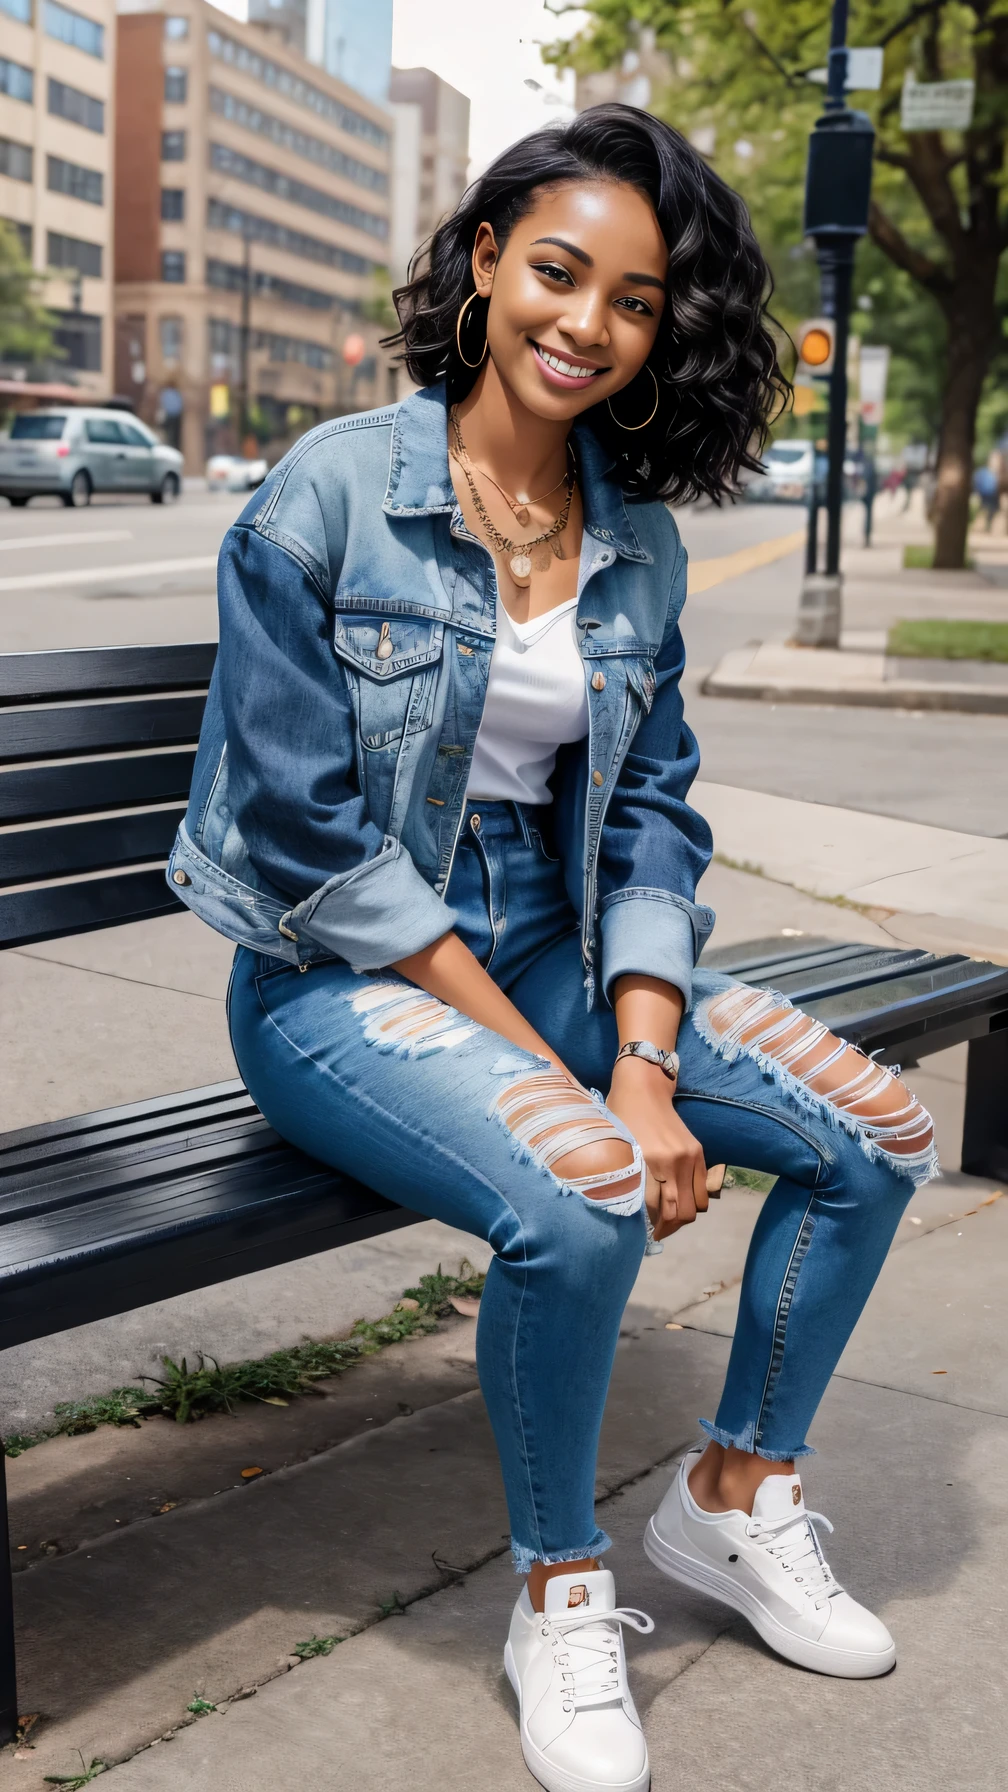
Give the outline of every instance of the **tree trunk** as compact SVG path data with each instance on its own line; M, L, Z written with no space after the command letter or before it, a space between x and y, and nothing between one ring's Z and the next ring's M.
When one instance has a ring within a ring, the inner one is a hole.
M994 293L997 269L995 261L993 267L973 270L968 294L960 287L944 305L948 330L947 367L943 398L934 523L935 529L934 568L959 569L965 562L973 472L974 444L977 412L997 333Z

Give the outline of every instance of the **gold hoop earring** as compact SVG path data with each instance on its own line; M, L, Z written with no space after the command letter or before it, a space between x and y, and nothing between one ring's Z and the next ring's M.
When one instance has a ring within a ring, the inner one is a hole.
M468 368L473 369L480 367L485 359L488 351L488 345L485 333L482 353L476 361L471 361L466 358L462 350L461 337L462 324L470 305L480 296L478 292L474 292L465 302L459 311L456 328L456 339L458 355L463 364Z
M633 432L641 430L651 423L657 412L660 399L660 393L657 379L653 370L648 363L644 363L645 368L652 378L655 390L654 404L651 412L643 422L636 424L628 424L619 419L612 407L611 399L607 399L607 404L614 422L622 429L628 432Z

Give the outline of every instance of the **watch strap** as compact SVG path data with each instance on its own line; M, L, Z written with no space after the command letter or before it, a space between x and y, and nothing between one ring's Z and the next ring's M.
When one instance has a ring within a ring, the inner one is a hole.
M674 1081L678 1078L680 1063L678 1054L674 1051L666 1051L647 1040L626 1041L620 1048L616 1056L616 1062L623 1058L635 1056L657 1065L670 1080Z

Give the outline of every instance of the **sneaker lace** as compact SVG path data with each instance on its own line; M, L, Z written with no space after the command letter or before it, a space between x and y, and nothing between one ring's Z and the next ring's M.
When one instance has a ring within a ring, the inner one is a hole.
M821 1523L831 1535L834 1527L823 1514L808 1509L798 1518L788 1517L776 1524L750 1518L746 1534L766 1548L768 1554L776 1559L785 1573L793 1575L793 1584L817 1605L843 1590L833 1574L824 1556L813 1522Z
M624 1660L620 1625L627 1624L644 1636L655 1629L653 1620L637 1608L618 1608L599 1614L588 1610L571 1612L542 1620L542 1636L551 1643L555 1663L564 1683L563 1711L567 1712L621 1701L624 1696L623 1672Z

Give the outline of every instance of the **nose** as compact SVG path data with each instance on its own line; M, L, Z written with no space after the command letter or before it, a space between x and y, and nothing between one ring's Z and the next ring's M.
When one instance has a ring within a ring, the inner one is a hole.
M557 321L557 328L574 343L581 348L599 347L607 348L611 340L604 316L604 302L600 294L585 288L575 293L570 293L568 305Z

